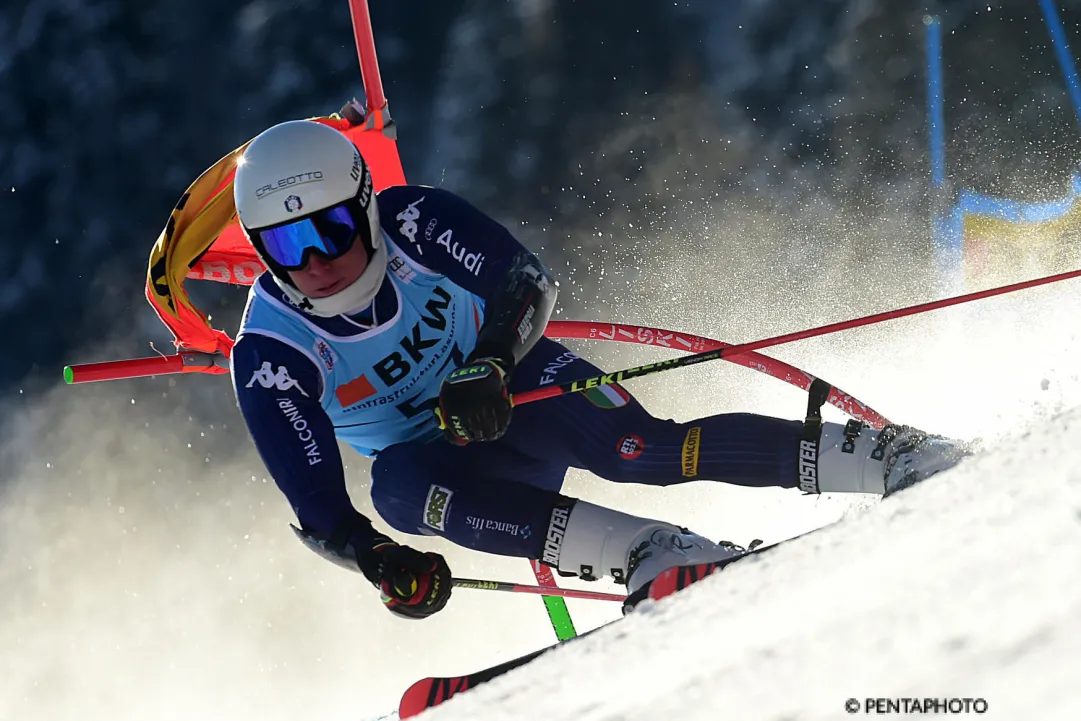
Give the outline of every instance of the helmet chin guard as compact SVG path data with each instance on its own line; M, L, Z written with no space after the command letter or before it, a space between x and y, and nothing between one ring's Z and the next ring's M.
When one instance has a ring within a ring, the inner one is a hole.
M363 309L371 303L386 277L387 254L370 170L356 146L336 129L315 121L297 120L274 125L253 139L238 163L233 189L238 218L242 229L277 284L296 306L313 316L329 317ZM347 206L354 217L359 239L369 253L368 266L354 282L331 296L312 298L300 292L285 269L275 261L263 243L260 231L301 221L334 206Z

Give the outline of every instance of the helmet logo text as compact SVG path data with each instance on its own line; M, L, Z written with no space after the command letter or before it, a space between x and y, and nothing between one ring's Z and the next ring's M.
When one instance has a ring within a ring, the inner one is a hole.
M358 181L360 180L361 173L362 161L360 154L354 148L354 154L353 163L350 171L350 175L353 180Z
M283 189L306 183L319 182L323 180L323 172L319 170L301 173L279 179L276 182L267 184L256 190L255 195L259 199Z
M366 210L370 205L372 197L372 177L370 173L365 173L363 183L359 197L359 202L361 207Z

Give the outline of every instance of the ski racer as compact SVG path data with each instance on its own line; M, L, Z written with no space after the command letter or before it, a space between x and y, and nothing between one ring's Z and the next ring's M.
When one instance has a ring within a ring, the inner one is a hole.
M268 269L253 285L230 361L238 404L259 454L299 520L294 530L311 549L369 579L390 611L402 617L423 618L442 610L451 594L451 573L443 556L415 550L376 530L349 500L337 439L372 459L371 497L381 519L402 534L441 536L460 546L488 553L537 559L561 573L589 580L608 575L634 593L667 567L723 559L735 552L667 521L634 516L560 493L566 471L578 467L612 482L664 486L703 479L754 487L800 488L807 492L891 493L954 464L964 455L958 444L900 425L878 430L859 424L807 423L745 413L716 415L681 423L655 418L620 386L607 386L512 408L508 394L600 373L598 368L543 334L556 302L557 284L539 258L496 221L448 190L418 185L395 186L376 193L368 166L355 145L338 130L313 121L295 120L270 127L250 142L237 168L233 190L239 224Z

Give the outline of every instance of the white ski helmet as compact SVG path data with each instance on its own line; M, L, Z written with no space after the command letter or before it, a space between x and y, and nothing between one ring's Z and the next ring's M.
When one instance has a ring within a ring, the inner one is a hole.
M316 121L298 120L275 125L253 139L239 161L234 181L234 200L242 229L282 290L298 307L313 315L328 317L362 309L371 303L385 278L388 251L383 240L370 170L355 145L338 130ZM312 298L302 294L289 277L288 271L302 269L313 251L333 260L351 249L358 237L368 251L368 265L357 280L332 296Z

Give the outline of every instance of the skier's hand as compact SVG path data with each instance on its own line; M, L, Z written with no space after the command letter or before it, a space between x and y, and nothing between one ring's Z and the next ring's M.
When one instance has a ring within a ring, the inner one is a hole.
M450 570L443 556L433 552L425 553L393 543L387 543L375 549L380 561L378 585L381 591L383 602L391 612L403 617L413 619L425 618L443 609L452 593L452 579Z
M472 361L448 375L443 381L440 389L438 415L447 440L462 446L472 441L489 441L496 440L503 436L511 422L512 408L507 386L507 372L502 361L494 358L481 358Z

